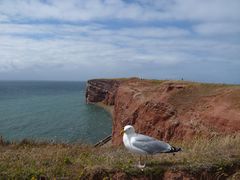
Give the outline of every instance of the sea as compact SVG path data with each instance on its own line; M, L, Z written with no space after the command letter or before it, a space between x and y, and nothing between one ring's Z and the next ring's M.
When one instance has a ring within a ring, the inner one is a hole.
M17 142L26 139L40 141L44 141L68 143L82 143L93 144L105 137L111 134L112 122L111 115L104 109L95 105L86 104L85 99L86 82L65 82L43 81L0 81L0 135L6 140Z

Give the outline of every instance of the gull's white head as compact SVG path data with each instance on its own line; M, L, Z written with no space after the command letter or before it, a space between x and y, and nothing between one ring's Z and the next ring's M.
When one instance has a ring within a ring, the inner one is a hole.
M124 128L123 132L127 134L134 134L135 132L135 131L134 127L130 125L126 125Z

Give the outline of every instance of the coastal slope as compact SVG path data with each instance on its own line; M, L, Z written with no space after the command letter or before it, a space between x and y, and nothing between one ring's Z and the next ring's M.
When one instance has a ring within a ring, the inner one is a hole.
M100 102L106 105L114 105L113 118L113 122L112 141L113 145L120 145L122 141L120 134L121 129L128 124L134 125L137 131L166 141L175 140L189 140L196 136L211 137L222 134L224 135L236 133L240 131L240 86L236 85L212 84L181 81L174 81L146 80L134 78L128 79L99 79L89 80L87 84L86 98L88 103L95 103Z

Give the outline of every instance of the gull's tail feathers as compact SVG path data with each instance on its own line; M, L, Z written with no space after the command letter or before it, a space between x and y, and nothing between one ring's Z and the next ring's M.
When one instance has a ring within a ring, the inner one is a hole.
M173 153L178 152L183 150L179 147L177 147L171 146L171 149L165 153Z

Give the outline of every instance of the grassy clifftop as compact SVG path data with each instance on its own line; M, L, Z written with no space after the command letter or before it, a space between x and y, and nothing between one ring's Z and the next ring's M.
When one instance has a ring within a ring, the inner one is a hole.
M140 177L144 179L162 179L173 176L199 178L200 176L204 178L217 178L224 179L228 177L235 179L240 178L240 135L231 135L233 136L216 137L209 140L200 138L196 138L190 142L184 143L175 142L173 144L183 147L183 152L179 153L174 156L169 154L162 154L148 158L147 168L142 171L135 166L138 160L138 157L127 152L121 147L116 148L110 147L93 148L92 146L77 144L70 145L64 144L53 144L44 142L40 143L25 140L19 143L10 143L0 140L0 179L37 179L41 177L44 179L60 178L74 179L78 178L83 179L132 179Z

